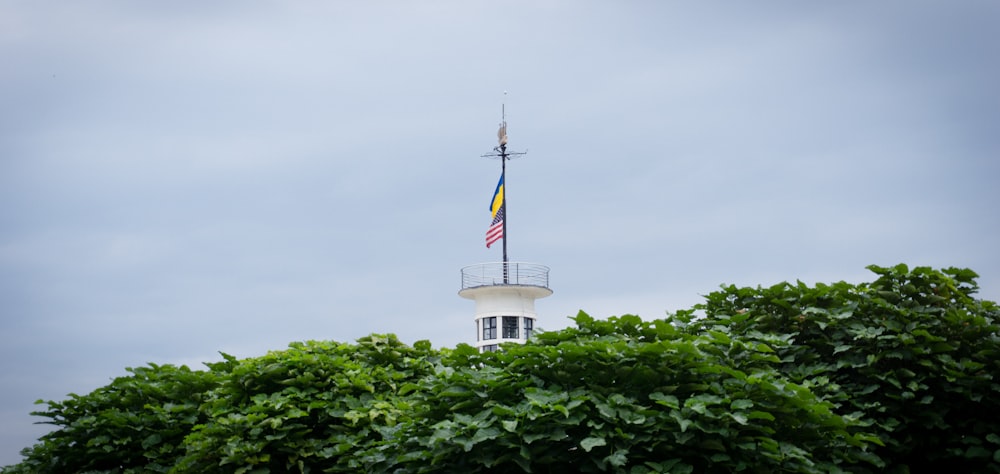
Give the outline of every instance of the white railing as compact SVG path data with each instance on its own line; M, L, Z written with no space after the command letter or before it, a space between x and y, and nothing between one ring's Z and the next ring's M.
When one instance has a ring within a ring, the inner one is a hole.
M519 285L536 286L548 288L548 281L549 267L540 264L519 262L488 262L469 266L462 268L462 289L485 286L506 285Z

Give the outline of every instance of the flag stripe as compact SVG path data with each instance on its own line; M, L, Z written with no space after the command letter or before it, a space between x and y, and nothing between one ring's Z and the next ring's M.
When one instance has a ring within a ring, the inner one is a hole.
M503 229L504 217L504 208L502 205L496 213L492 222L486 233L486 246L489 247L498 240L504 237Z

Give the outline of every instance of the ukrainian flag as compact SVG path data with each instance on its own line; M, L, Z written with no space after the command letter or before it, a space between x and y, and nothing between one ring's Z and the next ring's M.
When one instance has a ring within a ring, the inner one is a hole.
M499 181L492 199L490 205L491 217L495 218L498 212L501 208L504 202L504 179L503 174Z

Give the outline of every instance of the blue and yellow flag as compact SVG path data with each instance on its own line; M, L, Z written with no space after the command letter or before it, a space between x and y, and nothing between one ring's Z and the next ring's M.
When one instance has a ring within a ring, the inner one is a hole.
M504 202L504 181L503 176L501 176L490 204L491 217L495 218L497 214Z

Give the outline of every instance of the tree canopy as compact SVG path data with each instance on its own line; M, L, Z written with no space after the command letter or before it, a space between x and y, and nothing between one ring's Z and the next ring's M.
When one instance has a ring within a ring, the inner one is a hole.
M4 474L31 472L236 472L629 472L906 472L946 467L959 472L1000 472L1000 333L997 304L975 298L977 275L970 270L869 266L877 277L872 283L790 284L751 288L729 285L707 295L705 302L662 319L646 321L630 314L599 321L580 311L572 328L536 334L526 345L506 344L500 352L480 353L469 345L434 350L426 340L407 346L391 335L373 335L351 343L309 340L256 358L238 359L228 356L200 371L169 365L143 366L86 395L71 394L63 401L38 401L47 408L35 413L57 428L23 451L24 461L0 470Z

